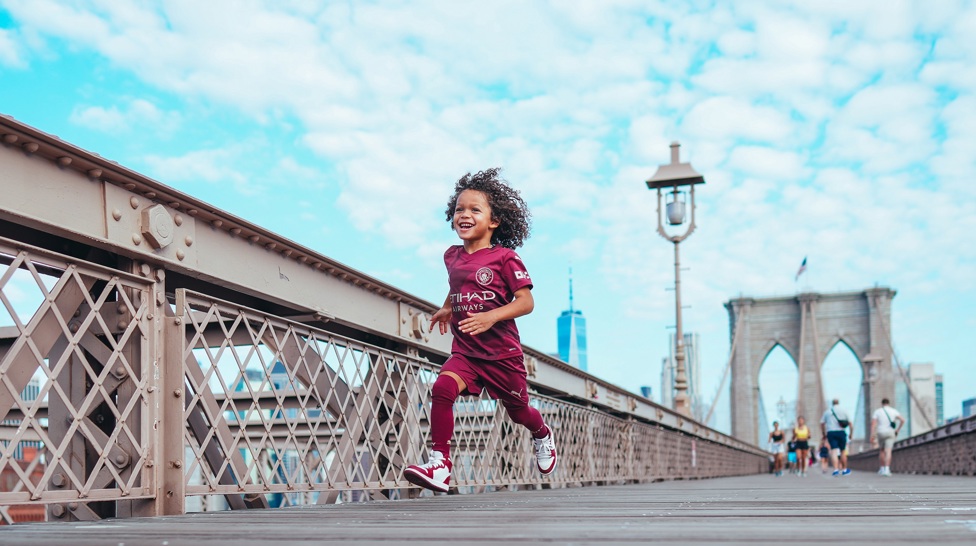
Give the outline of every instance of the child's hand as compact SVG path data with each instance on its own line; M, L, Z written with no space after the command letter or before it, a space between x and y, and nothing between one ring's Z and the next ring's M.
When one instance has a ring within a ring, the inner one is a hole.
M490 313L469 313L467 318L460 321L459 326L461 332L473 335L477 335L490 329L496 322L492 317Z
M439 323L439 331L441 335L446 334L448 330L452 312L449 306L438 310L432 317L430 321L430 331L433 331L434 325Z

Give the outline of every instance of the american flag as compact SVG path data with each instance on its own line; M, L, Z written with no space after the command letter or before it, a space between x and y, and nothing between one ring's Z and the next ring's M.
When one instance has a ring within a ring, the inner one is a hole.
M804 273L807 267L807 257L804 257L800 266L796 274L795 280L798 280L799 276L803 273Z

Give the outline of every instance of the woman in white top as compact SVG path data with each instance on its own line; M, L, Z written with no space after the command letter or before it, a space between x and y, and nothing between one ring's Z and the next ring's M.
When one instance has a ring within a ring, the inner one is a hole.
M785 432L779 428L779 421L773 421L773 429L769 435L769 440L774 458L774 472L776 476L781 476L783 472L785 447Z

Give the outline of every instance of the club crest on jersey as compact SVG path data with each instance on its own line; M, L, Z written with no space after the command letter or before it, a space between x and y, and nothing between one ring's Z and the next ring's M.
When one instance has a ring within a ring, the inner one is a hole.
M493 279L493 274L492 270L486 267L481 267L476 273L476 280L479 284L483 285L487 285L491 283Z

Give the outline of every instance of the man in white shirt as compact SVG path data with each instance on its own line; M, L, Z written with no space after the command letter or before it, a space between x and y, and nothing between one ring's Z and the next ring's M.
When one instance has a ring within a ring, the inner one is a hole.
M871 423L871 444L879 448L880 469L879 474L883 476L891 476L890 467L892 456L892 450L894 441L906 421L895 408L889 407L889 400L885 397L882 401L882 406L873 413Z
M833 399L831 408L826 411L821 419L821 428L822 436L827 438L830 448L830 460L834 469L833 476L841 476L850 474L851 470L847 466L847 429L851 430L849 435L853 436L854 430L853 424L844 410L840 408L838 399Z

